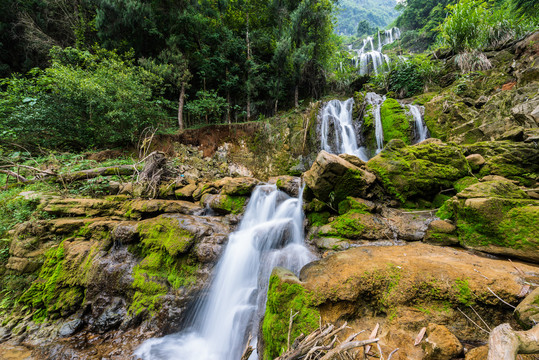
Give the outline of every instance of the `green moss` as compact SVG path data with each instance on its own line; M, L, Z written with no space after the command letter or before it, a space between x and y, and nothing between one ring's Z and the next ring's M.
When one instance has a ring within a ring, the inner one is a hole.
M316 212L308 213L307 216L310 226L312 226L316 227L324 225L328 223L328 220L330 216L330 212L324 211L326 212Z
M228 212L234 214L239 214L243 212L246 201L246 198L242 196L233 196L225 195L227 196L222 196L219 205L220 208L227 211Z
M473 300L473 295L472 290L471 290L467 279L459 279L455 280L454 288L456 292L456 300L460 303L466 306L470 306L476 304Z
M334 187L333 194L333 204L336 205L350 196L360 196L366 189L369 185L364 181L364 174L360 170L352 169L348 169L344 175L342 176Z
M456 181L453 185L453 188L454 186L456 192L459 192L470 186L479 182L475 177L468 176L460 179Z
M362 210L351 210L344 214L337 217L329 224L329 228L320 232L319 235L323 237L332 237L352 239L359 239L365 230L365 225L361 221L361 215L366 213Z
M310 296L302 286L298 284L282 282L278 276L272 275L270 279L266 308L262 329L264 344L265 345L263 359L270 360L275 358L286 351L289 325L290 313L297 314L294 318L290 339L292 343L300 334L308 334L318 327L320 313L312 305L312 301Z
M338 211L341 215L346 213L350 211L351 210L356 210L356 212L361 213L367 213L369 212L369 208L363 203L352 197L347 197L345 200L341 201L338 205Z
M503 221L499 224L498 229L499 233L504 235L504 243L509 245L513 248L521 249L526 248L531 250L539 248L539 230L538 226L539 222L539 206L525 206L511 209L506 215Z
M171 217L160 216L151 220L147 220L140 223L138 230L144 245L153 249L165 249L169 255L174 256L188 252L194 241L194 235L186 230L180 227L179 220Z
M450 197L450 196L439 193L434 197L432 204L433 207L435 208L439 208L443 206L446 200L447 201Z
M393 139L400 139L407 144L410 144L410 139L411 135L410 124L404 110L397 100L388 97L381 106L381 119L383 127L384 141L388 142Z

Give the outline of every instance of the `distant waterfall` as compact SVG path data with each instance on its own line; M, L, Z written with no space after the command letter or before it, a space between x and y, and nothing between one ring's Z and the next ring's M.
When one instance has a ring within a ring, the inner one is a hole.
M389 57L381 52L383 46L391 43L400 38L400 29L395 27L388 30L378 32L378 47L375 48L374 43L374 39L370 36L363 40L362 46L358 49L354 49L350 45L349 50L354 53L354 63L356 68L359 68L360 75L367 75L378 74L381 66L390 62Z
M372 105L372 113L374 122L375 130L375 136L377 145L376 154L377 154L383 149L384 143L383 127L381 119L381 106L385 100L385 96L381 96L372 92L366 94L365 101L366 99L367 103Z
M273 267L282 266L298 273L302 266L315 259L304 245L302 198L301 192L298 198L292 198L277 189L275 185L261 185L254 190L238 230L230 235L228 244L214 271L214 276L206 298L197 304L197 308L191 328L180 333L146 341L134 353L145 360L236 360L240 359L249 334L254 338L251 343L256 347L260 318L264 311L269 278ZM258 359L255 351L249 359Z
M321 138L321 148L331 153L339 154L344 153L354 155L367 162L368 158L365 148L358 146L357 132L352 123L354 99L351 98L345 101L332 100L327 103L323 109L321 115L321 126L320 130Z
M424 116L423 118L422 112L424 112L424 107L410 104L408 105L410 112L414 119L415 127L415 143L421 142L429 137L429 132L427 127L424 121Z

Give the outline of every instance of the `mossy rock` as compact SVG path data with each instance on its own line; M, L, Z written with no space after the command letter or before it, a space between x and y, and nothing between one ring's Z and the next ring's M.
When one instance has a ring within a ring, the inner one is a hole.
M381 106L381 119L383 128L384 140L386 143L394 139L399 139L403 141L407 144L411 144L410 139L412 135L411 131L410 122L403 108L398 101L392 98L387 98Z
M175 256L179 254L187 253L194 243L196 235L184 229L181 225L181 219L178 219L171 217L160 216L158 217L146 220L139 223L137 230L140 236L142 242L145 246L156 249L164 249L171 256Z
M355 240L374 240L391 238L392 234L389 228L375 215L368 213L365 209L361 209L353 209L337 217L331 222L321 227L318 232L318 237L337 238Z
M244 211L247 200L247 198L243 196L234 196L221 194L217 195L207 194L201 197L201 204L210 208L216 212L220 214L239 214Z
M297 314L294 318L290 338L291 342L301 334L308 334L318 327L320 313L312 304L311 296L310 295L296 276L288 270L283 268L278 267L273 270L271 275L269 284L265 314L262 326L262 335L264 344L263 351L263 359L268 360L274 359L283 353L287 347L290 313Z
M469 166L460 148L454 145L445 144L438 141L428 141L408 147L402 140L395 139L390 142L381 153L368 161L367 169L375 174L384 186L385 190L404 203L410 198L432 198L442 189L452 187L454 182L469 173Z
M468 176L460 179L456 181L453 185L454 188L456 192L459 192L465 189L470 186L479 182L475 177Z
M529 294L517 307L515 310L515 317L521 326L522 326L526 329L532 328L535 324L539 323L539 288L537 288Z

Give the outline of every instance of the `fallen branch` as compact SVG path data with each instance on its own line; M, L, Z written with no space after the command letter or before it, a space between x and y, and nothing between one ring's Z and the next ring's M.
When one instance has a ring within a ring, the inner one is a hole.
M13 171L0 169L0 173L4 173L17 179L18 182L22 182L24 183L29 182L29 180L18 174L14 172Z
M330 360L336 355L342 352L356 348L364 346L378 342L380 340L377 338L373 339L371 339L360 341L356 341L345 343L340 344L339 346L334 349L330 351L319 360Z
M493 329L489 338L489 345L488 360L509 360L516 359L518 354L539 354L539 324L527 331L514 331L509 324L502 324Z
M250 356L254 349L253 348L250 344L250 343L252 339L252 335L250 333L247 341L246 346L242 355L241 360L248 360Z

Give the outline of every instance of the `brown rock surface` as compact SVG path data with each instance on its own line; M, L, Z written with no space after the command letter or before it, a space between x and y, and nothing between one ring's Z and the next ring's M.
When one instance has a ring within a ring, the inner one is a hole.
M426 355L424 359L427 360L449 360L454 358L463 352L463 347L459 340L445 326L436 324L428 324L426 335L427 337L423 345Z

